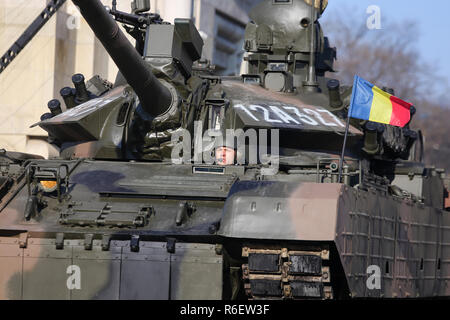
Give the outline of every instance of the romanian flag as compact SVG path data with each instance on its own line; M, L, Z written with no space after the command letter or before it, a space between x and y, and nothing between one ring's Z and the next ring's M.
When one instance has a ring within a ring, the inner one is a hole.
M356 75L355 77L349 113L349 117L354 118L392 125L394 126L403 127L411 121L411 114L410 110L412 104L404 101L384 91Z

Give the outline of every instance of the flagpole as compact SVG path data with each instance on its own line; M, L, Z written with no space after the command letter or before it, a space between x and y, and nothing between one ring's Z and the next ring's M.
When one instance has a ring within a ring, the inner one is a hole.
M355 98L355 91L357 87L357 82L359 77L355 74L354 80L351 99L350 103L348 107L349 110L347 116L347 120L344 138L343 146L339 165L339 176L338 183L342 183L343 170L345 154L346 147L347 141L350 125L350 120L353 114L352 112L353 110L353 105Z
M348 134L349 133L350 121L350 111L347 118L346 128L345 132L343 145L342 152L340 160L339 169L339 176L338 183L341 183L342 181L343 169L345 153L346 146Z

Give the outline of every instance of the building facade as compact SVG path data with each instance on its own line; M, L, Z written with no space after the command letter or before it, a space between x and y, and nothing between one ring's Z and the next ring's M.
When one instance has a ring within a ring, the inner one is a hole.
M56 155L55 150L51 150L46 142L46 132L37 127L30 128L47 110L47 102L54 98L60 98L59 93L60 89L66 86L72 86L71 76L76 73L82 73L88 79L97 74L113 82L117 73L117 68L71 1L65 4L0 76L0 149L38 154L48 157ZM215 64L218 72L224 75L240 74L243 52L243 40L249 9L260 0L151 0L152 12L158 12L166 21L173 22L175 18L192 18L205 41L203 57ZM0 0L0 55L5 52L44 8L48 0ZM118 9L129 12L131 0L118 0ZM106 5L111 6L111 0L101 0Z

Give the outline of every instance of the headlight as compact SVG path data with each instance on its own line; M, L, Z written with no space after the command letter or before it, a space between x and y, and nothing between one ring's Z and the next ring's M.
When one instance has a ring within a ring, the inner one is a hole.
M40 181L40 186L43 191L47 193L49 193L54 192L57 188L57 182L55 181Z

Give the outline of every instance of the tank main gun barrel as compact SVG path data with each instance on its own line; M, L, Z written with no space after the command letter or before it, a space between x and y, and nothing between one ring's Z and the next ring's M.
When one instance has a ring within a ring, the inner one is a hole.
M144 110L152 116L155 117L165 113L169 108L172 102L172 96L168 88L163 85L153 74L149 67L138 52L128 40L117 24L99 0L72 0L75 5L78 6L82 15L115 63L124 77L137 94Z

